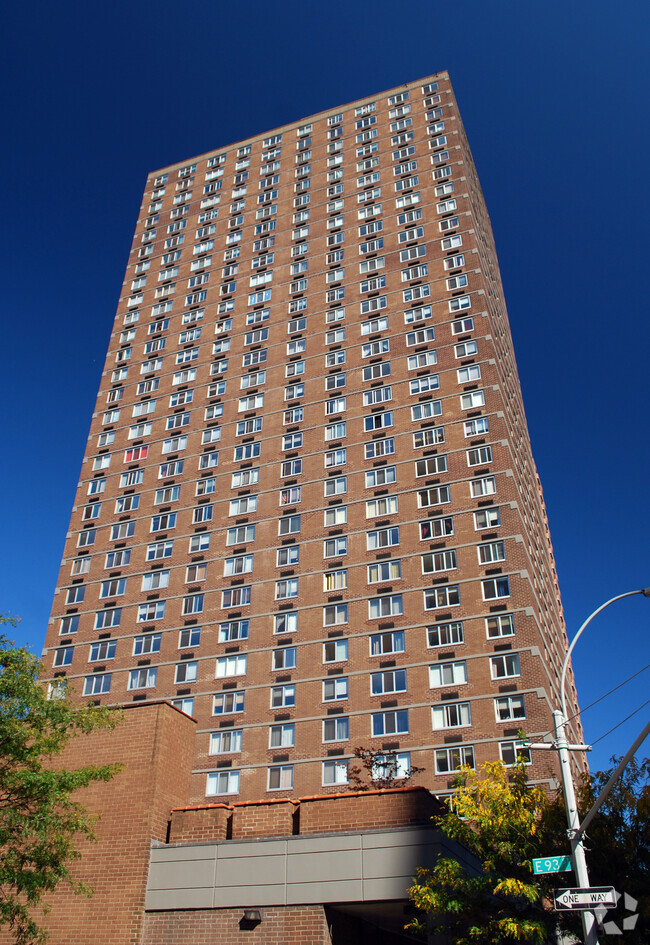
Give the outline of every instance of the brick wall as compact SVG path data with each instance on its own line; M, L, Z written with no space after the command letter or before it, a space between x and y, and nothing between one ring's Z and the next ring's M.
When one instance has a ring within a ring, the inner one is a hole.
M238 839L291 835L294 831L294 812L300 807L300 802L280 800L267 802L237 804L233 805L232 839Z
M283 945L330 945L331 941L323 906L269 907L260 909L262 922L254 927L247 926L243 919L244 909L201 910L184 912L152 913L146 915L143 930L142 945L214 945L219 942L228 945L266 945L271 942Z
M77 844L82 858L73 865L73 876L92 885L95 894L89 899L75 895L62 883L51 900L51 909L43 923L49 931L49 945L83 945L91 941L95 945L136 945L140 940L151 840L165 841L170 807L187 801L191 766L195 723L168 703L128 707L123 721L112 733L100 732L74 739L60 759L60 763L71 768L91 763L101 765L118 762L126 766L111 782L94 784L74 796L90 811L102 814L96 826L97 843L81 838ZM0 945L12 941L5 931L0 932Z
M430 823L431 817L443 810L438 802L425 788L407 788L382 791L349 793L333 796L318 796L300 799L300 834L361 829L377 829L386 827L405 826Z
M170 843L219 842L227 839L229 826L232 815L232 806L220 804L196 808L187 808L172 810L169 838Z

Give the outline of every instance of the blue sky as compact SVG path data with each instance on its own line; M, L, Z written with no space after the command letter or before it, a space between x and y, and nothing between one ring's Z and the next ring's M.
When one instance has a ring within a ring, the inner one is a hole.
M234 4L204 0L115 0L110 5L63 0L54 6L29 1L7 5L0 24L6 42L0 67L4 101L2 278L2 400L5 432L0 487L3 529L0 610L23 616L15 639L41 649L94 401L147 172L313 113L447 68L451 74L494 228L532 443L546 499L570 637L589 613L612 595L650 584L648 541L648 432L641 422L648 393L648 320L643 279L648 253L648 120L650 6L645 0L549 2L460 0L450 3L343 0ZM588 629L576 649L575 666L581 705L585 707L636 672L637 678L583 714L587 741L599 739L589 761L597 769L625 751L650 714L648 705L606 738L601 735L646 701L650 676L650 602L638 596L614 605Z

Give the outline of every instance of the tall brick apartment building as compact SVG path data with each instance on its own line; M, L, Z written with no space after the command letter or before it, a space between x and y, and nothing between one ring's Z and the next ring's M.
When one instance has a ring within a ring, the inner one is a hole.
M78 698L109 704L170 702L196 721L189 799L194 804L265 801L345 793L353 748L372 748L402 776L411 765L423 769L416 782L439 794L448 791L458 765L515 759L520 728L537 737L551 729L566 636L542 492L533 461L490 223L449 78L441 74L321 113L149 175L89 435L44 651L50 687L70 686ZM550 784L554 760L544 753L531 764L531 778Z

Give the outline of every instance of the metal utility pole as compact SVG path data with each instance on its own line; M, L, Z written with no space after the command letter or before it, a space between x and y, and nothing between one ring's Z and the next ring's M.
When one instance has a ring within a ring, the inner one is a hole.
M571 845L572 862L576 878L580 887L589 888L589 880L583 841L585 828L606 798L614 782L627 762L650 729L650 725L645 728L621 763L585 819L585 823L581 828L570 765L570 750L589 750L590 746L579 744L568 744L566 737L567 712L565 692L565 680L571 654L581 634L593 618L612 603L623 598L640 594L650 599L650 587L615 596L607 601L594 611L584 622L572 640L562 667L560 686L561 710L557 709L553 711L555 742L535 743L528 743L527 747L534 749L554 749L558 751L561 776L566 808L568 828L567 832ZM583 910L582 916L585 945L598 945L595 913L590 910Z

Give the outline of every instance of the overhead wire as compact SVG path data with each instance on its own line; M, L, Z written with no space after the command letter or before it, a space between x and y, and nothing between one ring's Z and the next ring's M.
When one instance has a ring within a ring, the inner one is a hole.
M650 667L650 662L635 673L628 677L601 696L565 720L567 724L618 690ZM550 729L539 737L543 739L548 735L554 734L554 729Z
M606 737L631 718L644 708L646 705L650 704L650 698L641 705L631 713L624 718L620 721L614 726L598 738L593 741L592 745L600 741Z

